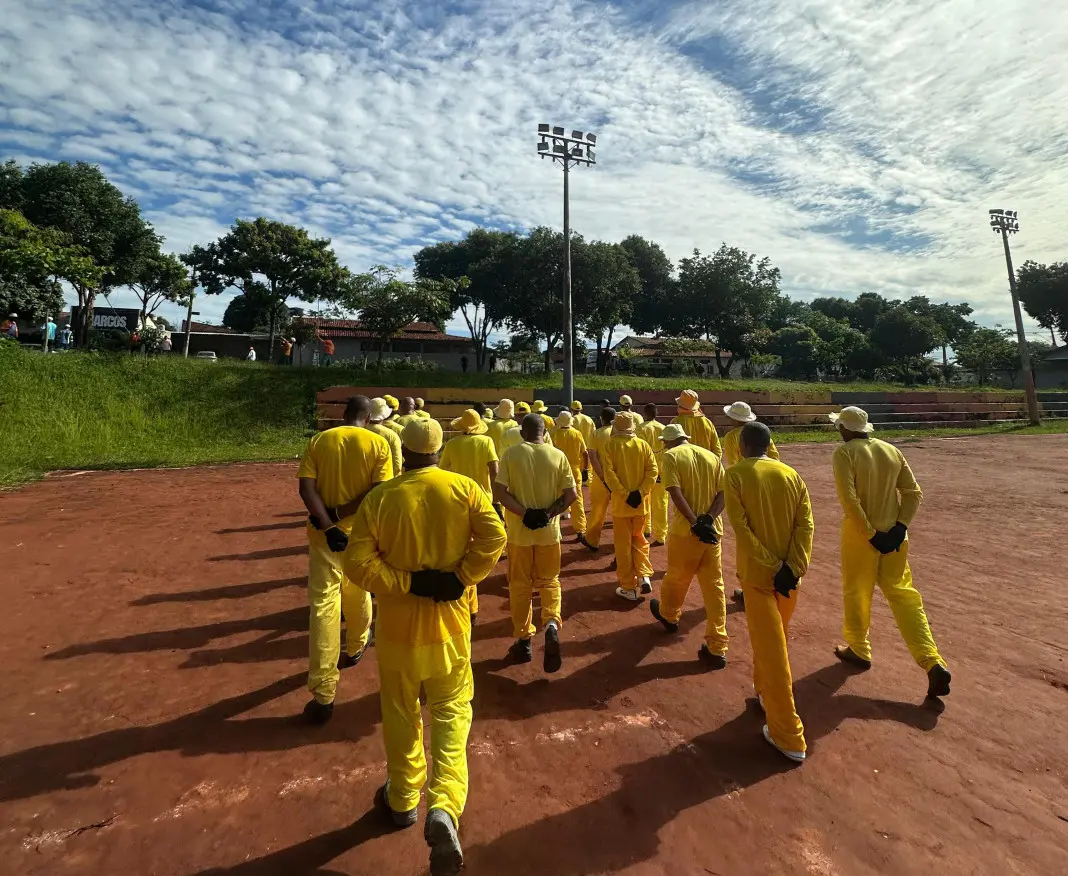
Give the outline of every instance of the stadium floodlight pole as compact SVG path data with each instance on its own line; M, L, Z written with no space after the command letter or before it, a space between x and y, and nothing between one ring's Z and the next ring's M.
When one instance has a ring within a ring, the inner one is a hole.
M1037 425L1041 422L1040 411L1030 361L1029 349L1025 334L1008 239L1009 234L1018 233L1020 228L1017 212L998 208L989 210L990 224L995 233L1000 233L1003 243L1018 340L1020 364L1024 377L1028 417L1031 425Z
M562 286L563 320L563 387L564 403L569 406L574 399L573 340L571 281L569 186L570 169L572 165L595 166L596 134L573 130L570 137L566 136L565 128L542 123L538 125L539 141L537 145L537 151L541 158L549 157L562 165L564 174L563 197L563 228L564 250ZM552 353L550 348L548 352L551 367Z

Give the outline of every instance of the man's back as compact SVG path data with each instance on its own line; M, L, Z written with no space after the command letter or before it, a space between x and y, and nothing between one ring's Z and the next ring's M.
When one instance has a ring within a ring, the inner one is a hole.
M725 467L730 467L739 461L742 457L740 442L740 437L743 426L739 426L729 431L722 439L722 462ZM777 460L781 457L772 439L766 454L769 458Z
M653 451L658 467L660 466L663 458L664 446L660 438L665 425L654 419L643 422L637 429L637 435L648 444Z
M719 437L714 425L710 419L701 414L679 414L671 422L682 426L692 443L711 451L717 455L721 454Z
M475 480L487 495L492 494L492 484L488 464L499 459L494 443L487 434L480 435L458 435L446 443L441 455L440 468L445 471L458 473Z
M506 449L503 442L505 434L510 430L519 426L514 419L496 419L489 424L487 433L493 442L499 457Z
M573 425L582 435L588 447L596 429L596 424L592 418L585 414L580 412L574 416Z
M776 561L775 567L791 555L791 548L795 546L795 532L799 527L811 533L812 523L807 487L798 472L783 463L765 457L757 458L744 458L726 470L726 484L725 495L729 517L736 532L744 526ZM772 562L758 551L753 551L740 536L738 550L770 567ZM795 573L802 572L808 565L806 558L802 569L794 569ZM806 553L810 553L810 539ZM744 563L740 555L739 566Z
M581 432L574 427L558 428L553 429L552 436L552 445L564 453L572 468L576 468L582 466L582 454L587 448Z
M374 483L389 480L393 474L393 465L389 445L379 436L358 426L338 426L319 433L311 439L300 464L297 477L315 479L317 492L328 507L336 507L352 501L368 490ZM352 520L345 520L342 528L347 530Z
M652 450L646 442L634 435L613 435L606 443L601 454L602 466L613 471L626 492L638 490L645 477L647 465L651 462L655 466Z
M502 458L498 480L525 508L548 509L567 488L576 486L572 473L572 466L563 451L550 445L524 442L508 449ZM507 527L510 542L519 545L551 544L560 541L559 518L553 517L548 526L538 530L530 530L524 526L522 519L506 508Z
M849 440L835 450L832 461L839 498L848 517L858 515L857 502L866 522L876 531L887 531L899 520L907 525L911 523L923 495L904 456L895 446L875 438Z
M393 466L394 477L398 476L402 473L403 467L403 456L401 440L398 434L380 423L369 423L366 428L382 437L390 447Z
M718 457L710 451L689 443L664 450L661 477L664 488L678 487L697 516L707 513L717 495L723 488L723 469ZM681 513L676 513L671 530L682 535L690 532L690 524ZM721 518L716 518L716 532L722 532Z

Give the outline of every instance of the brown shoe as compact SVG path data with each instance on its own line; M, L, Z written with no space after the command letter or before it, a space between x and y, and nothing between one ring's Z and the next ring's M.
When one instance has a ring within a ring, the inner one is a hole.
M866 660L853 652L849 646L845 645L835 646L834 652L835 656L841 661L850 665L862 671L870 670L872 664L870 660Z

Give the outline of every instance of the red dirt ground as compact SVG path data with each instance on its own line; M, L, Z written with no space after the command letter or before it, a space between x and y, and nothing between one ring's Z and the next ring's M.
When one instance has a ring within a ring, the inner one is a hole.
M750 655L743 615L731 613L729 667L703 674L695 661L703 615L694 585L680 636L665 635L642 606L629 607L614 597L608 557L566 548L564 670L548 680L536 663L516 668L501 662L509 641L503 564L485 586L475 644L476 718L470 742L471 796L462 827L470 874L815 874L1068 874L1068 665L1068 622L1063 576L1068 530L1068 438L1054 436L928 440L905 447L928 498L912 532L916 578L955 681L943 714L922 703L926 679L909 659L884 603L877 599L872 631L877 664L867 675L850 675L830 654L840 631L837 519L827 446L788 446L784 455L808 480L817 513L815 562L805 581L790 643L798 703L811 745L809 762L794 770L763 742L750 694ZM292 464L59 476L0 498L0 661L0 872L15 874L420 874L427 869L421 830L386 833L369 805L384 772L375 659L343 673L333 722L312 730L295 720L305 701L304 535ZM731 587L733 546L727 543L727 582ZM666 554L658 548L653 561L662 574Z

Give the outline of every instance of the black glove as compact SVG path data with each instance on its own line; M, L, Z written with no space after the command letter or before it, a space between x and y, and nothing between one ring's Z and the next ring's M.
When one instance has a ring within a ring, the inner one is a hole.
M784 562L774 577L773 582L774 590L779 594L785 598L790 598L791 592L797 588L799 579L792 572L788 564Z
M905 540L907 535L907 525L897 521L887 534L886 544L890 551L898 551Z
M466 589L463 583L454 572L446 572L438 570L419 570L411 573L411 580L409 592L413 595L432 599L436 602L455 601L462 597Z
M636 509L642 504L642 497L640 491L634 490L629 493L627 497L626 502L629 506Z
M589 479L589 470L582 470L582 483L584 484L588 483Z
M548 526L550 521L547 511L543 509L528 508L523 515L523 523L525 527L532 530L536 530Z
M325 531L326 541L331 551L337 553L344 552L348 545L348 536L336 526L332 526Z
M719 540L718 536L715 530L714 518L709 515L699 515L691 530L692 534L699 539L702 543L711 544L717 544Z
M892 549L887 546L889 533L877 531L868 541L879 553L884 554L890 553Z

